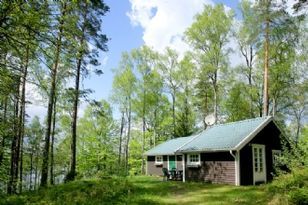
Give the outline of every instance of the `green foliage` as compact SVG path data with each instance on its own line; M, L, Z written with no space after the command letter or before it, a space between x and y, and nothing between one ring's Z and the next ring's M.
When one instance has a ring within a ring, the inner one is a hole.
M219 106L219 86L220 72L225 72L227 67L228 55L228 50L226 49L226 45L229 40L230 31L233 19L233 11L226 11L222 4L218 4L214 6L206 5L201 13L197 15L194 23L189 27L185 33L187 41L190 43L195 50L195 55L200 69L199 76L200 81L205 80L204 82L199 82L198 87L202 94L196 97L206 106L201 106L203 114L202 118L204 119L209 113L204 112L211 109L214 113L215 123L217 122ZM204 94L209 94L209 89L207 85L209 85L211 89L212 98L205 97L207 98L202 98ZM209 108L210 103L207 103L209 98L212 103L213 107ZM205 81L206 85L203 85Z
M142 133L139 131L135 131L133 132L132 133L132 137L129 148L130 149L129 168L129 174L132 176L138 175L142 174L141 165L142 167L142 154L143 156L142 149ZM147 140L149 136L148 134L150 133L146 133L146 138Z
M292 204L307 204L308 202L308 168L306 167L304 168L299 168L293 169L291 173L287 174L283 174L275 178L273 182L269 185L268 189L273 195L274 193L274 198L277 204L283 203L285 204L289 204L286 202L290 202Z
M228 94L228 96L224 103L224 107L226 111L228 118L227 120L231 122L237 121L249 118L250 114L250 106L246 96L249 91L247 89L246 85L242 83L236 83L231 89Z
M293 139L289 139L284 149L283 154L279 159L278 162L278 166L284 166L288 168L290 170L295 170L302 167L307 167L308 165L308 151L307 153L308 147L308 128L306 127L302 130L302 134L299 138L299 142L297 144Z
M117 157L116 148L117 148L116 143L115 129L116 129L114 121L113 121L111 108L108 102L103 100L96 103L88 106L85 111L84 116L79 120L78 129L77 154L77 158L78 162L77 166L77 170L80 175L84 177L89 177L94 175L99 172L109 175L115 173L117 169L115 162L116 162L116 155Z
M19 196L13 196L2 198L0 200L0 204L20 204L18 205L27 204L51 204L49 205L58 204L66 204L70 205L79 204L112 204L125 203L131 187L130 183L124 178L112 178L106 179L107 178L99 180L86 180L71 182L64 184L51 187L45 189L41 189L37 191L29 192Z
M297 189L297 190L291 192L290 195L291 201L295 204L300 205L304 205L308 204L308 186L305 186L305 187Z

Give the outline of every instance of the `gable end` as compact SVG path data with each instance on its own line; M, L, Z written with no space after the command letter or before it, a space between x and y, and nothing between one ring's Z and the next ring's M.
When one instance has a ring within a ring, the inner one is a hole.
M249 142L262 130L272 121L273 121L273 118L272 117L268 117L268 119L267 119L254 130L237 145L235 146L233 150L237 150L238 151L240 150Z

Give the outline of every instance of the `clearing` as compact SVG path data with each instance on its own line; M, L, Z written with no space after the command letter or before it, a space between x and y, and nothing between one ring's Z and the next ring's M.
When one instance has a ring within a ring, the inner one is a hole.
M143 177L128 177L126 178L116 177L100 179L82 180L56 186L36 191L28 192L18 196L9 196L11 197L0 196L0 204L144 204L148 205L155 204L207 204L211 205L224 204L266 204L271 200L271 196L267 193L266 185L256 186L238 187L227 185L217 185L193 182L188 182L184 183L177 181L162 181L162 178L156 177Z

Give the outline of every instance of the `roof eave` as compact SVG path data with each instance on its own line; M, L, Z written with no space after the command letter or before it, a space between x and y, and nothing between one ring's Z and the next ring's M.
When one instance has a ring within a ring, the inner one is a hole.
M195 150L188 150L182 151L180 150L175 153L180 153L178 154L183 153L183 154L186 153L205 153L209 152L207 153L214 152L224 152L232 150L236 150L233 148L225 148L221 149L211 149Z
M142 155L147 156L159 156L170 155L174 155L177 153L145 153Z

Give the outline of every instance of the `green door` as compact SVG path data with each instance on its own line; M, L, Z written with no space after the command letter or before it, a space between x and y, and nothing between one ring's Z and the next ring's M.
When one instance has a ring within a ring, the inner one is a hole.
M175 160L175 156L169 156L169 170L176 169L176 165L175 162L176 164Z

